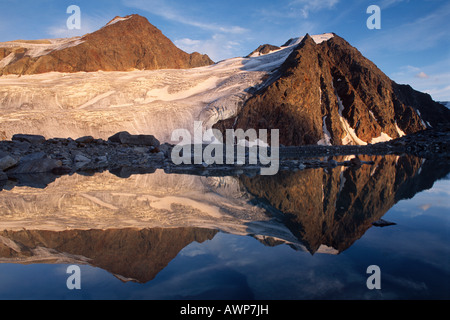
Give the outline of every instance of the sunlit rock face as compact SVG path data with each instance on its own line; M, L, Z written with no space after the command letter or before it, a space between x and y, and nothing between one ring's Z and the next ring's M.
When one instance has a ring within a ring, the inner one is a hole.
M54 72L77 72L110 71L150 70L159 69L181 69L204 66L214 64L208 56L197 53L188 54L175 46L161 31L151 24L143 17L135 14L122 18L117 16L102 28L92 33L79 37L64 39L49 39L29 41L13 41L0 43L0 75L15 74L21 75Z
M450 111L442 105L433 101L429 95L414 90L408 86L397 84L391 80L369 60L342 38L336 35L325 41L319 42L313 37L306 35L282 64L246 102L244 106L235 117L220 122L214 126L222 131L229 128L256 129L280 129L280 143L286 145L330 144L335 145L347 144L362 145L395 139L401 136L450 122Z

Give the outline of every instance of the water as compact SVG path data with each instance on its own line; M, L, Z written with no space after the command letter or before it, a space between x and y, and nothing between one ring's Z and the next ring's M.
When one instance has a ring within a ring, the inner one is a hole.
M10 182L0 193L0 252L0 299L85 299L224 300L421 299L450 299L450 238L449 165L445 162L437 162L409 157L380 156L370 158L376 163L358 168L311 169L294 172L281 172L276 176L259 176L207 177L199 175L174 175L158 170L154 174L134 175L125 179L106 172L88 176L77 175L60 177L43 188L25 186L20 181ZM80 290L68 290L69 265L80 265ZM367 267L378 265L380 289L369 289ZM381 218L396 224L386 227L376 227L371 224Z

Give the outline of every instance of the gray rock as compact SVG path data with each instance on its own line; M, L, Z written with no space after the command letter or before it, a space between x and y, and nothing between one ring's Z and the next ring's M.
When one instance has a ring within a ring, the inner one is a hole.
M95 161L99 163L107 163L108 161L107 157L105 156L100 156L96 157Z
M32 153L25 156L21 157L19 162L25 162L42 159L46 157L46 154L43 152L34 152L36 153Z
M21 134L16 134L12 136L12 141L27 142L33 144L37 144L41 143L45 141L45 137L40 135Z
M8 171L8 174L20 174L41 173L45 173L50 172L56 168L61 167L63 163L59 160L57 160L46 158L37 159L25 162L21 162L15 167Z
M16 165L18 161L12 157L8 155L3 157L0 160L0 170L6 170Z
M81 137L75 140L76 142L81 143L90 143L94 141L94 138L91 136L83 136L85 137Z
M28 151L31 146L32 145L28 142L24 141L14 141L14 152L15 152L19 153Z
M108 138L108 141L113 142L132 145L141 145L159 147L160 143L158 139L157 139L152 135L132 135L129 133L125 131L117 133L116 134Z
M77 154L74 158L74 161L77 162L82 162L86 163L91 161L91 159L90 159L84 155L80 153L81 154Z
M1 170L0 171L0 181L3 181L8 180L8 176Z
M134 147L134 152L139 153L147 153L150 149L147 147Z
M350 161L350 165L356 167L360 167L362 164L361 160L358 158L352 158Z
M374 226L381 227L396 225L396 223L387 221L383 219L380 219L372 223Z
M173 146L167 143L165 143L159 146L159 150L164 153L165 157L169 157L172 149L173 147Z
M328 162L328 166L332 168L334 168L338 166L338 162L336 160L332 159L331 158Z

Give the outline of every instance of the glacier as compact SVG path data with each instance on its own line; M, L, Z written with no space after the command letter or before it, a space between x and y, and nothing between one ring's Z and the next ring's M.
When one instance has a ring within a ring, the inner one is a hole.
M8 75L0 77L0 132L5 139L10 139L15 134L39 134L47 138L66 137L76 138L88 135L104 139L120 131L127 131L133 134L151 134L163 142L170 142L172 132L176 129L191 129L194 121L203 121L204 131L209 130L215 122L233 117L249 96L249 91L262 85L264 76L270 73L280 66L303 38L291 39L289 44L279 50L255 57L238 57L224 60L210 66L189 69L141 70L122 72L88 72L66 73L53 72L33 75ZM79 44L80 38L50 41L43 43L29 43L28 46L35 47L34 55L39 55L48 50L57 50L66 46ZM324 34L311 37L318 43L331 38L334 34Z

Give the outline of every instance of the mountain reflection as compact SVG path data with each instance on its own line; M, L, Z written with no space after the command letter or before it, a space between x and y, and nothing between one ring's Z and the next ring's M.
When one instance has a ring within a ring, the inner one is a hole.
M393 206L400 200L410 198L420 191L431 188L435 181L444 177L449 173L450 169L446 160L424 160L410 156L388 156L359 157L363 161L374 160L374 165L356 168L350 167L337 167L333 169L307 170L292 172L282 172L275 177L261 176L250 178L241 175L240 180L248 192L256 197L259 202L265 203L271 212L279 217L300 242L312 253L328 248L333 248L338 253L347 249Z
M312 169L280 172L275 176L248 176L244 174L232 177L207 177L200 175L167 174L158 169L154 173L117 175L106 172L87 176L77 175L48 178L48 184L35 183L29 176L23 181L9 182L0 193L0 259L4 263L68 263L87 264L105 269L125 281L149 282L189 243L210 240L220 231L240 235L251 235L265 245L271 246L286 244L297 250L306 250L312 253L339 253L347 249L357 240L399 200L410 198L420 191L431 188L435 181L446 176L450 171L447 160L423 160L415 157L386 155L359 157L364 161L373 161L373 165ZM349 158L335 158L340 162Z

